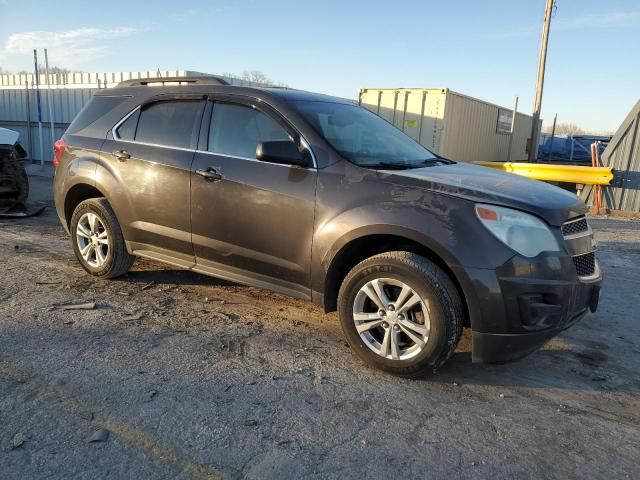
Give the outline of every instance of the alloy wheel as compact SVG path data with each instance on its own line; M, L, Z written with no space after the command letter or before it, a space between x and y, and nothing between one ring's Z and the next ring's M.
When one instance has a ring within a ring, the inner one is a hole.
M393 360L405 360L415 357L424 349L428 342L430 330L430 322L428 304L413 288L401 281L389 278L378 278L365 283L356 294L353 307L353 318L357 332L364 343L373 351L382 357Z
M101 268L107 261L109 250L109 239L108 232L102 219L96 214L92 212L87 212L80 217L76 227L76 240L80 255L89 266L93 268Z

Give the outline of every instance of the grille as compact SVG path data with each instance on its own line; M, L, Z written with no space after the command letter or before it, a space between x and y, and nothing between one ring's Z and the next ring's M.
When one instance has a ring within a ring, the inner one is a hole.
M573 261L576 269L577 275L581 277L592 275L595 271L595 252L591 252L586 254L575 256L573 257Z
M588 224L586 218L583 217L566 223L562 224L562 232L565 237L587 231L588 229Z

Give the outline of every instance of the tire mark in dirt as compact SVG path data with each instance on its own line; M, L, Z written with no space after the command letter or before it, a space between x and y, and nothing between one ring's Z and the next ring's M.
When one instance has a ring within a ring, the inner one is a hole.
M25 231L18 232L14 232L10 230L2 229L0 232L0 239L5 239L15 244L13 245L24 245L36 248L38 252L45 251L55 253L62 258L62 257L67 258L70 256L61 253L59 248L49 246L48 242L43 242L43 237L49 237L53 236L42 232L31 234ZM56 239L53 244L59 243L60 245L64 244L68 245L69 240ZM17 253L20 253L20 248L11 250Z
M162 445L158 439L154 438L142 430L118 419L105 415L96 414L93 421L120 438L133 447L142 449L161 460L178 466L192 477L198 479L215 480L225 478L223 473L207 465L194 462L188 458L166 446ZM78 395L58 385L54 385L48 382L43 378L23 370L11 363L0 359L0 380L16 384L16 386L29 384L55 408L63 410L67 413L80 416L86 412L95 410L92 405L82 402Z

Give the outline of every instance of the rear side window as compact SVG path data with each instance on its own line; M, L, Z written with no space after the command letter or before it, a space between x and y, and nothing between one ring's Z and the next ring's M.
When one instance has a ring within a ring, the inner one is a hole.
M141 110L135 131L134 139L139 142L176 147L187 148L191 146L200 107L200 101L179 100L157 102L145 107Z
M292 140L284 128L271 118L262 112L245 106L220 103L214 105L210 128L208 146L208 151L221 154L254 159L258 143L273 140Z
M86 128L105 115L128 98L125 97L94 96L80 111L75 117L67 129L65 133L74 134Z
M118 127L117 132L117 136L122 140L133 141L135 137L138 121L140 114L140 110L137 110L132 114Z

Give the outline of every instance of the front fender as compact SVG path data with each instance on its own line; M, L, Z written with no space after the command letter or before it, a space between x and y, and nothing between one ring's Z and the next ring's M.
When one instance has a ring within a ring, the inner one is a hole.
M375 235L389 235L406 239L422 245L447 266L461 290L468 305L475 305L477 293L475 283L477 279L471 278L469 271L490 272L513 256L513 252L506 248L481 225L476 216L473 203L463 199L427 191L413 192L384 201L358 206L342 212L317 225L314 240L312 267L313 290L321 295L325 292L325 279L332 263L338 254L353 241ZM469 308L469 316L472 325L480 323L481 312Z
M314 255L317 260L316 265L326 271L336 254L353 240L370 235L392 235L409 239L418 243L430 250L451 268L462 267L494 269L513 256L513 252L505 247L482 226L476 217L472 202L458 198L430 192L421 192L419 202L404 203L396 201L388 201L358 206L340 213L318 225L314 237Z
M427 248L449 265L458 265L459 261L451 251L444 246L438 243L432 238L416 230L401 225L385 223L380 223L354 226L355 227L346 231L340 236L336 238L321 238L339 225L355 225L348 220L353 220L347 213L336 219L335 223L333 222L319 231L316 237L316 245L326 243L330 245L326 251L320 262L322 269L326 272L334 259L342 249L352 242L365 237L377 235L386 235L405 238L420 244Z

